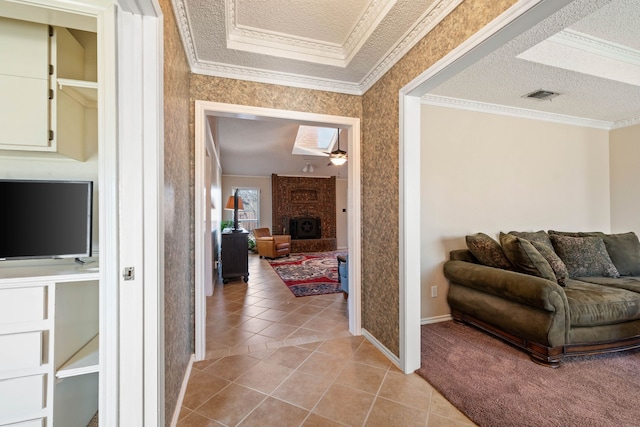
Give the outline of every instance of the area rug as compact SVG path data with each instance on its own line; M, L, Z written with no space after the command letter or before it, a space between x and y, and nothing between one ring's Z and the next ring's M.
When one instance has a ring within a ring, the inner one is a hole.
M341 292L338 276L337 255L346 255L346 252L334 251L331 252L300 253L272 260L268 260L272 267L292 293L297 297L337 293Z
M472 327L449 322L421 326L422 367L416 372L423 377L454 405L473 421L482 427L518 426L607 427L640 426L640 351L635 350L604 355L570 358L562 362L560 368L554 369L534 364L525 353Z

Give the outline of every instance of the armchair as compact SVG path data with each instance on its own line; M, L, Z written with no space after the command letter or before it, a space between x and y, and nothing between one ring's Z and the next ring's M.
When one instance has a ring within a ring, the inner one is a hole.
M280 256L290 256L291 239L291 235L271 235L269 228L257 228L253 230L256 241L257 250L260 258L269 258L273 259Z

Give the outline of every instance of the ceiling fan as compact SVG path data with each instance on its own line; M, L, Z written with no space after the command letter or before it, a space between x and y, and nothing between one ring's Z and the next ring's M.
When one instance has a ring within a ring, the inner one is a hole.
M329 160L328 166L337 165L335 166L340 166L347 162L347 152L340 149L340 141L339 137L340 133L340 129L337 129L337 145L338 143L337 149L329 153L330 161Z

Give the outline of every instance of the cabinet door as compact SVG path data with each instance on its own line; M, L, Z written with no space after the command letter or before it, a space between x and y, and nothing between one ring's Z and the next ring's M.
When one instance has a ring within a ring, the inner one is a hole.
M48 26L5 18L0 18L0 94L0 130L0 149L22 150L27 149L40 149L49 147L48 116L49 91L48 70L49 44L48 37Z

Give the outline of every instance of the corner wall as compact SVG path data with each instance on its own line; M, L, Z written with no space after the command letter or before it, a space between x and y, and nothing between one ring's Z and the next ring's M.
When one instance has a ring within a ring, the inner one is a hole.
M453 11L417 44L363 95L363 125L364 142L362 146L362 208L363 212L362 273L362 326L394 354L399 356L400 335L399 304L399 236L398 232L399 216L399 92L402 88L513 4L516 0L466 0Z
M164 16L164 154L165 245L164 298L165 304L164 317L165 373L165 418L167 426L171 421L189 361L194 351L194 228L193 164L192 160L193 146L189 131L189 83L190 73L174 17L171 0L159 0Z
M640 157L640 124L610 131L610 158L611 180L611 232L624 232L633 231L640 236L640 197L638 197L638 183L640 183L640 166L638 161Z
M466 248L465 235L482 231L496 238L500 231L531 231L552 229L571 231L609 231L610 223L609 198L609 131L593 129L527 119L423 105L421 113L422 142L421 167L422 252L421 271L422 302L421 318L428 318L450 314L446 299L448 284L442 273L442 266L450 250ZM438 286L438 297L431 298L430 286ZM636 174L636 184L640 175Z

